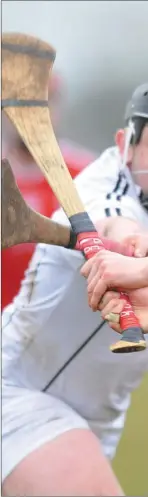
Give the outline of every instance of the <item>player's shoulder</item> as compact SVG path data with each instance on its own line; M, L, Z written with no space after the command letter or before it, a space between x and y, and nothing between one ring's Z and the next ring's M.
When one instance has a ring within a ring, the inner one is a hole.
M117 147L115 145L104 150L101 154L97 160L101 163L105 164L109 163L117 164L119 166L121 162L119 151Z
M88 178L90 179L97 176L97 177L101 176L105 178L107 176L117 176L121 167L121 159L117 147L113 146L114 147L107 148L106 150L102 152L100 156L96 159L89 165L76 177L75 182L77 183L81 182L84 178Z
M104 150L99 156L93 163L99 164L99 166L103 165L104 166L110 165L114 165L118 167L118 169L121 165L121 160L118 148L115 145Z
M120 156L118 148L116 146L112 146L103 151L99 158L98 159L98 168L103 170L104 172L105 173L103 174L112 172L112 174L118 174L121 169L121 156Z

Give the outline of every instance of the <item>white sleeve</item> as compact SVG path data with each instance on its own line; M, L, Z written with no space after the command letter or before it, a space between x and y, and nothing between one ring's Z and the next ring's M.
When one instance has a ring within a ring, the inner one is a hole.
M132 219L136 219L135 204L129 196L127 201L128 185L128 181L125 174L121 175L120 162L120 158L116 147L112 147L104 152L97 160L87 167L78 175L74 181L83 203L93 222L97 221L106 217L122 216L131 218ZM66 215L62 209L59 209L53 214L52 219L63 224L69 225Z
M23 279L19 293L15 298L12 304L6 307L3 311L2 317L3 339L3 349L5 355L5 344L7 349L7 343L14 348L14 358L18 356L30 340L32 338L43 330L47 325L51 316L55 312L57 307L70 285L73 278L74 270L67 260L65 262L65 250L61 247L57 247L39 244L36 249ZM80 265L79 260L78 261L76 265Z
M106 196L108 192L114 188L117 181L118 173L118 169L117 160L115 154L111 153L114 148L106 151L94 162L88 166L75 178L74 182L77 188L78 192L85 207L90 216L94 220L100 218L105 217L104 207L107 207L108 203ZM52 219L64 224L69 224L69 220L68 222L66 216L62 209L59 209L53 214Z

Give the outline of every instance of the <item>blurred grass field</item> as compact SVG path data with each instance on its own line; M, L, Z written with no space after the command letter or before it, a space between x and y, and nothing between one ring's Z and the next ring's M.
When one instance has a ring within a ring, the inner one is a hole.
M134 393L132 397L132 403L128 414L124 432L118 448L116 456L113 462L113 468L117 476L124 491L127 496L138 496L144 497L148 496L148 373L144 378L144 379L140 387Z

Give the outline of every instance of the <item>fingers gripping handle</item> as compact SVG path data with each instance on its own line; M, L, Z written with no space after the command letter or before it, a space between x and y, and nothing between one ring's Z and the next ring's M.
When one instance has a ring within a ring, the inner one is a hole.
M115 344L111 346L112 352L120 353L127 352L132 352L145 349L146 348L146 344L143 333L138 320L135 315L127 295L121 292L120 298L127 301L124 308L120 315L120 325L122 332L122 339ZM80 247L84 254L86 259L90 259L90 258L101 250L105 248L103 243L99 236L98 237L96 231L91 233L87 233L79 234L78 239Z
M101 237L101 242L100 249L102 245L103 242L103 248L104 248L109 251L118 253L119 254L130 257L133 257L134 255L134 251L133 246L127 246L118 242L113 241L105 237ZM79 251L81 250L80 248L80 244L77 237L76 236L71 229L71 242L68 247ZM98 238L98 232L96 233L95 231L95 240L96 238L96 234ZM91 234L91 239L92 237L92 232ZM98 246L97 253L99 248ZM100 241L100 236L99 239Z
M144 350L146 347L146 343L139 321L135 315L127 295L122 292L120 298L126 300L126 303L123 310L120 315L120 325L122 332L122 337L117 343L113 344L110 348L112 352L119 353L131 352ZM79 245L80 250L84 253L85 258L88 260L101 250L106 248L101 237L95 229L93 224L86 213L82 213L73 216L69 219L73 230L77 235L77 241Z

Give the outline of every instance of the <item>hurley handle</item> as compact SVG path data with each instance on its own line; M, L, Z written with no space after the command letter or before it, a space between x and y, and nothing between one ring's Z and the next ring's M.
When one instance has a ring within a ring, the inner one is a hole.
M116 353L120 353L140 351L146 349L146 343L142 329L138 320L133 310L129 299L127 295L122 292L120 295L120 298L126 300L126 303L123 310L120 315L120 325L122 332L122 337L117 343L113 344L110 348L112 352ZM77 236L77 242L79 245L80 250L84 253L86 260L90 259L92 257L101 250L106 248L100 235L95 229L93 224L86 212L74 215L69 218L72 228L74 232Z

